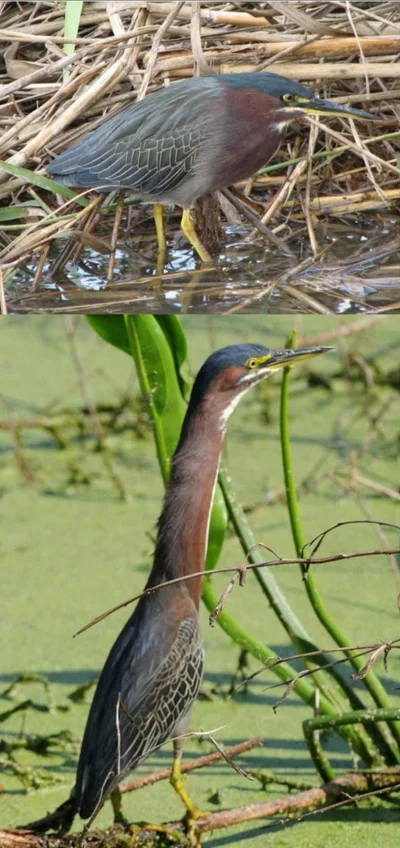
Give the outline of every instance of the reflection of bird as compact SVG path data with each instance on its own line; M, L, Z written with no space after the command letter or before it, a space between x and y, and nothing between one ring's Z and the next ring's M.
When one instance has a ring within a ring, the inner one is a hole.
M208 262L210 257L198 238L191 219L190 208L199 197L249 177L268 162L278 148L282 131L288 123L304 114L333 115L363 119L375 119L373 114L319 99L308 89L296 82L274 74L260 72L205 76L184 81L162 89L115 115L57 157L49 166L48 173L63 185L104 190L130 190L145 200L153 202L159 252L164 255L166 247L163 225L162 204L177 204L183 208L181 227L202 261Z
M282 367L322 353L331 348L315 347L293 350L270 350L260 345L244 344L222 348L208 358L197 375L173 460L158 527L153 566L146 587L150 588L163 583L167 586L142 597L115 642L103 668L89 713L78 764L76 784L69 800L54 813L29 827L37 830L57 826L70 826L75 814L92 819L125 776L172 735L174 742L174 759L171 782L187 808L189 821L196 818L197 810L184 787L181 775L182 736L187 730L191 709L198 692L202 676L203 654L198 618L202 579L198 575L182 582L170 583L173 579L203 571L204 566L210 513L227 421L241 398L249 389Z

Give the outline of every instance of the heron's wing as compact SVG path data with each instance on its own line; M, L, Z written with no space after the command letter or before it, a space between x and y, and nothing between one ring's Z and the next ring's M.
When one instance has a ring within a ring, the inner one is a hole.
M120 188L128 188L144 195L162 194L180 184L184 177L191 172L199 154L202 141L215 133L217 116L221 117L223 91L211 76L197 80L194 89L192 79L159 91L142 101L119 113L62 153L50 165L47 172L64 183L73 186Z
M191 173L196 161L201 142L204 137L204 131L200 126L196 126L180 128L161 138L153 138L138 143L133 137L126 137L106 149L101 150L92 160L90 168L80 173L79 180L86 185L94 183L107 187L129 189L147 196L161 196L177 187L186 176Z
M169 738L180 718L187 713L197 694L201 679L203 655L196 614L191 602L187 606L187 614L176 623L176 605L170 603L171 614L165 615L166 607L163 601L162 615L158 614L156 596L146 596L141 602L115 642L104 667L95 693L86 728L79 762L75 794L77 806L83 819L89 817L126 774L141 760Z

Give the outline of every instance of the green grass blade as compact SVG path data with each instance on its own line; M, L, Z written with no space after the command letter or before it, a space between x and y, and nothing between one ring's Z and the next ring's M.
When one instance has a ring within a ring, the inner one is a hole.
M38 207L39 203L32 201L21 205L16 205L8 207L0 208L0 221L6 221L26 218L26 208Z
M89 200L85 197L78 198L75 191L65 186L61 185L55 181L43 175L25 168L6 162L0 160L0 168L13 175L23 179L27 182L38 187L57 194L61 195L67 199L71 199L75 198L77 203L82 206L88 206Z
M67 0L65 5L64 28L64 37L67 38L76 39L78 34L83 4L83 0ZM64 45L64 52L68 55L72 55L75 51L76 47L75 43L67 42ZM68 79L71 68L66 68L63 73L63 79L65 83Z

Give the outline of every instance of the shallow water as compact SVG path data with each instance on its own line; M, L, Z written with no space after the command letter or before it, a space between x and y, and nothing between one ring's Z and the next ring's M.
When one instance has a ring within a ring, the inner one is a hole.
M248 229L226 228L224 247L212 269L205 269L194 259L192 250L171 239L168 262L161 277L156 270L156 254L153 231L148 226L143 235L132 239L122 233L116 252L113 282L107 282L108 256L85 247L77 264L67 263L62 273L53 274L54 263L62 247L54 248L40 281L32 292L37 259L19 268L8 286L9 309L14 312L135 313L243 313L279 314L286 313L337 314L362 313L376 310L400 313L400 219L389 215L345 222L329 220L317 225L316 233L323 256L314 262L304 231L288 241L291 256L269 246L259 235L254 239Z
M77 739L81 737L90 698L78 704L68 698L78 686L97 676L112 641L129 613L126 608L74 640L71 635L100 611L141 590L148 572L153 546L154 525L163 491L151 437L139 440L131 429L107 437L116 467L132 499L122 504L90 436L81 438L72 427L66 430L67 445L61 450L51 432L31 427L21 431L22 456L33 478L28 482L10 432L0 429L0 552L3 563L0 619L1 655L0 693L20 670L47 675L54 701L52 712L30 709L1 724L1 737L14 741L20 733L46 733L69 729ZM398 479L399 392L384 387L367 391L365 385L337 379L306 392L306 381L291 377L290 424L297 481L309 480L299 502L306 539L339 520L362 517L365 508L376 518L399 522L399 503L370 489L340 489L331 475L354 467L372 480L395 489ZM310 711L292 694L276 714L271 709L283 689L265 689L277 679L268 672L227 700L220 696L228 690L238 659L238 650L217 625L211 630L204 608L201 617L206 653L205 688L215 699L197 701L191 727L198 729L224 728L215 735L227 745L261 734L264 745L238 759L243 768L263 768L314 783L318 781L303 740L301 723ZM0 319L0 363L4 404L0 420L25 419L66 409L73 412L84 406L62 322L48 317ZM230 423L225 458L257 539L290 556L293 550L285 506L270 495L283 489L278 430L278 385L265 384L266 392L248 394ZM388 561L377 557L323 566L316 575L325 602L355 643L398 637L397 584ZM279 831L266 831L262 821L214 834L206 844L212 848L274 845L280 848L352 848L356 845L373 848L382 843L382 823L388 848L398 848L398 808L359 806ZM281 347L294 322L305 339L349 324L354 318L242 316L244 318L184 316L191 361L195 370L211 349L236 341L253 341ZM62 783L28 793L6 771L1 775L0 824L9 827L43 814L65 800L74 779L78 743L45 758L26 752L16 754L18 761L55 775ZM138 390L129 357L103 343L80 317L76 325L76 343L82 370L94 400L99 404L117 404L124 393ZM285 787L274 787L266 796L257 785L238 775L225 763L193 773L187 781L198 806L214 810L285 795ZM226 605L242 626L286 656L291 650L286 635L250 574L245 588L235 588ZM398 318L379 318L364 332L340 344L373 362L384 372L398 367ZM181 804L165 782L125 797L127 815L134 820L163 820L181 816ZM290 604L320 644L331 646L309 605L297 568L290 567L274 572ZM335 533L326 551L379 547L381 543L373 531L355 527ZM399 701L399 657L391 653L386 673L380 663L377 669L393 699ZM347 750L335 735L323 740L338 771L352 764ZM338 353L320 359L312 372L329 380L341 365ZM243 555L235 539L228 534L220 565L242 564ZM31 697L42 710L47 701L38 683L20 687L16 700ZM170 763L169 745L140 767L140 775ZM186 748L188 758L210 750L210 745L191 739ZM100 826L111 821L108 804L98 819ZM0 714L16 703L0 697ZM216 590L222 591L227 580L215 577Z

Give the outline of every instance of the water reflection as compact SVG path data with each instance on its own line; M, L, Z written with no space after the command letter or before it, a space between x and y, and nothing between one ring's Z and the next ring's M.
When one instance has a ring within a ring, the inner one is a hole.
M176 244L172 248L162 275L157 274L153 235L145 234L132 240L123 235L116 252L112 283L107 281L108 256L86 246L78 262L67 264L61 272L54 273L55 262L62 249L55 246L45 266L40 282L32 289L36 266L34 261L19 268L8 286L8 301L10 312L167 313L195 312L210 313L330 313L343 314L355 312L380 311L400 312L400 251L399 220L392 216L371 217L350 224L330 220L319 225L317 233L321 252L316 260L311 256L308 240L300 233L289 242L294 256L288 256L265 244L261 237L253 238L248 229L226 227L226 243L214 267L208 268L199 265L188 247Z

